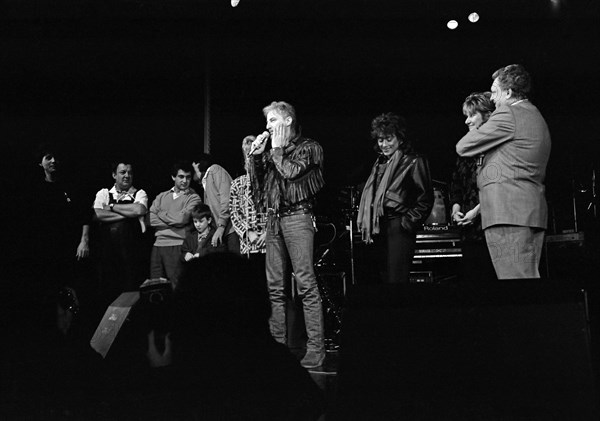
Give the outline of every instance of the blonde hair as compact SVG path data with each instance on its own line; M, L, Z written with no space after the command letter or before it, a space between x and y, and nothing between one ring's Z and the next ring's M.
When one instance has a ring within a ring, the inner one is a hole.
M270 111L275 111L279 114L284 117L290 117L292 120L291 129L295 134L297 130L297 126L296 113L295 108L290 104L286 102L282 101L274 101L268 105L263 108L263 113L265 118Z

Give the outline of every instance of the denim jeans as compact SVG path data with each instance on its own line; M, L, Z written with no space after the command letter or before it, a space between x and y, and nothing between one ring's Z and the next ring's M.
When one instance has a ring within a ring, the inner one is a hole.
M297 286L298 294L302 301L307 335L307 350L324 352L324 323L321 299L313 266L314 228L311 214L296 215L285 216L267 222L266 250L266 273L272 312L269 322L271 333L275 340L281 343L286 343L287 332L285 306L286 301L285 286L292 278L287 263L291 263Z

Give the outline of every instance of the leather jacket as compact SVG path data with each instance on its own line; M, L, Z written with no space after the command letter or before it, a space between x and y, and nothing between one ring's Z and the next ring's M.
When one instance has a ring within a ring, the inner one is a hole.
M390 181L383 200L384 214L387 218L402 218L401 225L408 231L413 233L420 229L421 224L427 219L433 206L434 199L428 162L426 158L417 154L408 153L403 155L393 174L391 174Z

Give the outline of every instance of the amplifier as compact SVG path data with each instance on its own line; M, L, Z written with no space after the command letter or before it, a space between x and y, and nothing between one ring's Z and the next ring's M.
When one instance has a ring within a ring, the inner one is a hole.
M560 234L548 235L545 236L545 242L548 243L576 242L581 243L584 241L584 232L575 232L571 233Z
M460 229L461 228L456 225L440 224L423 224L421 232L425 232L429 233L434 232L453 232L460 233Z
M439 282L443 280L454 279L458 273L458 267L462 258L461 237L460 227L455 225L441 224L423 225L422 230L417 232L415 250L412 261L414 269L420 269L410 273L410 282L417 283L422 283Z
M459 242L461 237L460 232L460 227L452 225L424 225L422 230L417 232L416 239L417 244L428 243L451 243L453 247Z
M449 248L434 248L420 249L416 249L414 255L414 259L440 258L455 258L462 257L462 249L459 247L451 247Z
M423 230L417 232L416 241L416 246L413 261L415 263L422 259L445 258L458 258L462 257L462 251L460 245L461 236L459 227L455 225L439 224L435 225L423 225Z
M434 279L433 272L434 271L411 271L409 275L409 282L412 283L432 283Z

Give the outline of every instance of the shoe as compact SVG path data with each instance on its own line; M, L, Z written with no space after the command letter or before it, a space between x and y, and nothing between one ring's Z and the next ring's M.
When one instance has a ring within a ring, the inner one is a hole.
M325 351L319 351L308 350L304 357L301 361L301 365L305 368L314 368L318 367L322 365L325 359L326 354Z

